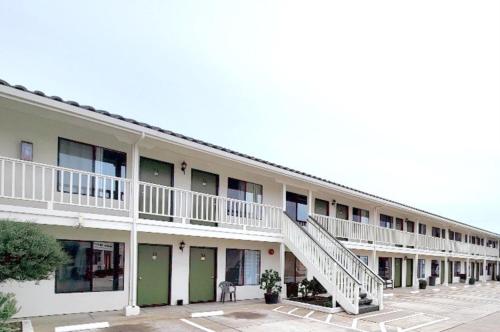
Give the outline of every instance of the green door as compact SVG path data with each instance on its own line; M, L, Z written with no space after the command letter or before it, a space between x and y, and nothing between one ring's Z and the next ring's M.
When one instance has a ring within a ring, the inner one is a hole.
M171 218L167 216L172 212L172 207L173 195L170 195L170 203L168 200L169 195L167 191L153 189L149 190L150 187L145 187L141 185L139 192L139 210L146 212L139 215L140 218L146 219L171 221ZM173 184L173 166L172 164L143 157L140 157L139 181L171 187Z
M440 274L440 278L441 284L444 284L445 283L445 279L446 275L445 274L445 261L441 261L440 270L441 268Z
M139 306L143 306L164 305L169 304L169 294L171 259L171 250L170 246L159 245L139 244L138 249L138 277L137 302Z
M395 258L395 268L394 272L395 274L394 287L401 287L402 285L402 258Z
M192 203L192 212L193 220L191 220L191 224L211 226L218 226L215 222L217 219L217 215L216 202L214 198L209 196L203 196L195 196ZM191 169L191 191L217 196L218 194L218 175L194 169ZM209 221L202 221L207 220Z
M406 287L412 287L413 285L413 259L407 259L406 262Z
M451 284L453 283L453 263L454 262L450 261L448 263L448 283ZM454 263L457 264L457 262Z
M212 248L190 247L190 261L189 284L189 301L190 303L215 301L216 294L215 290L216 276L216 248Z

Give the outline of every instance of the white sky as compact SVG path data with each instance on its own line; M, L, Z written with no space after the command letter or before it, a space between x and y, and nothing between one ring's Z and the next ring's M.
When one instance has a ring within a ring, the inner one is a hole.
M320 176L331 180L485 228L500 232L500 1L287 1L105 1L8 1L0 1L0 79L127 116Z

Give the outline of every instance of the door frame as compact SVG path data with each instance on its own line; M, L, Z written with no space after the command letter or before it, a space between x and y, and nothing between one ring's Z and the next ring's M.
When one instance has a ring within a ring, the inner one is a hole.
M205 303L216 302L217 298L217 294L218 264L218 248L216 247L200 246L190 246L189 249L190 251L189 256L188 279L188 300L189 304L196 303ZM214 296L213 300L206 301L192 302L190 301L191 289L190 287L191 283L190 277L191 275L191 248L204 249L214 249L215 254L214 255L214 275L213 282Z
M397 257L395 257L394 260L394 288L401 288L403 285L403 278L402 280L403 274L403 258ZM398 259L400 263L399 268L399 282L400 282L399 286L396 286L396 275L398 272L396 266L397 266L396 261L398 261Z
M160 306L171 305L171 300L172 294L171 296L172 274L172 252L173 246L169 244L146 243L138 243L137 248L137 252L138 254L140 244L141 245L154 246L169 247L169 264L168 268L169 270L168 274L169 278L168 283L168 297L167 302L166 304L162 304L144 305L139 307L156 307ZM139 297L139 289L137 286L136 295L136 302ZM139 260L137 260L137 264L139 265ZM139 276L137 274L136 278L137 280ZM137 273L139 269L137 267Z
M413 279L414 259L412 258L408 258L404 261L406 261L406 278L405 287L413 287ZM411 275L409 279L408 277L408 267L410 267L411 273ZM411 260L411 264L409 263Z

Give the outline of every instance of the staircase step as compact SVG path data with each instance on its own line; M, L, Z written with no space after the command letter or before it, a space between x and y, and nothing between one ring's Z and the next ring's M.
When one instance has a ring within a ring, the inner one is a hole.
M367 293L361 292L360 292L359 296L362 300L363 299L367 297Z
M376 311L379 311L379 307L378 305L374 305L370 304L371 305L360 305L359 308L359 314L363 314Z
M364 298L363 298L359 300L359 304L360 306L363 305L370 305L372 303L372 299Z

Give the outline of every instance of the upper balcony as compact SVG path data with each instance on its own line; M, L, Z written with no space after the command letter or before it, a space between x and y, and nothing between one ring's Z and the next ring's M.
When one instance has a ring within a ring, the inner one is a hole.
M58 211L69 211L119 217L132 220L135 208L140 220L150 225L170 225L183 224L198 227L215 226L221 229L239 230L246 233L257 232L279 235L281 228L282 209L274 206L249 202L213 195L145 182L137 182L137 192L134 193L134 185L131 179L104 175L61 167L4 157L0 157L0 204L21 206L27 208L39 208ZM135 194L138 204L131 204Z
M315 214L312 216L329 232L336 237L350 241L396 247L414 249L419 249L419 251L450 252L467 255L475 255L497 257L499 256L499 249L491 247L483 246L452 240L393 229L378 226Z
M198 229L211 227L213 231L232 230L247 234L251 232L279 236L281 229L282 207L265 204L261 204L141 181L137 181L137 189L135 193L132 179L104 175L45 164L25 161L6 157L0 157L0 204L20 206L28 208L40 208L55 211L69 211L118 217L131 221L135 213L139 218L139 222L151 225L185 226ZM392 229L320 215L312 215L316 220L334 236L352 241L394 247L412 248L424 251L451 252L459 254L498 257L498 249ZM133 197L137 197L137 204L133 204Z

